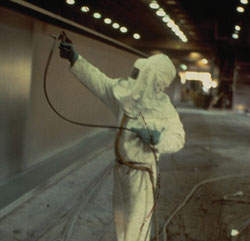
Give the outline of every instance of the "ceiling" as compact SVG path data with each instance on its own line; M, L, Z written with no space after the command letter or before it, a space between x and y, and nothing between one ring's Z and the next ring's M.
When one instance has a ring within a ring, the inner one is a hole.
M188 41L186 42L181 41L166 24L162 21L162 17L156 16L156 10L149 7L151 0L75 0L75 4L71 5L67 4L65 0L55 0L51 1L35 0L27 0L27 2L34 4L81 24L147 53L161 52L166 53L172 58L181 63L186 63L192 66L192 63L202 58L207 58L211 63L221 65L225 62L232 62L236 60L245 61L250 61L249 51L250 49L250 27L249 23L250 15L250 4L241 4L239 0L157 0L158 3L179 27L187 37ZM122 26L127 26L128 33L123 33L107 24L103 22L103 17L108 17ZM235 32L234 27L237 23L241 28L238 39L233 39L231 35ZM245 7L245 12L239 13L235 10L238 5ZM98 12L103 15L100 19L93 18L93 12ZM82 6L88 6L90 11L84 13L80 10ZM139 33L142 37L137 40L133 38L133 33ZM206 65L197 67L208 67Z

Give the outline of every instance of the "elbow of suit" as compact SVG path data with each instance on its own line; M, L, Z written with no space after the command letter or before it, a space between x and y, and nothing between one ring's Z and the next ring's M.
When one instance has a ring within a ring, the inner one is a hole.
M181 134L176 134L169 136L158 146L158 150L162 153L174 153L179 151L184 147L185 143L185 134L183 133Z

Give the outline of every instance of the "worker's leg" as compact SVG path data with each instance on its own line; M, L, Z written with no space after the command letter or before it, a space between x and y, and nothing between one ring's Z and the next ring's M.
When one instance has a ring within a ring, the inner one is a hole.
M150 221L152 216L150 213L154 204L154 198L152 185L149 174L148 172L136 170L129 168L123 165L115 166L114 175L114 217L117 233L118 241L148 241L150 238L150 232L151 226ZM142 224L144 224L143 228L141 229Z

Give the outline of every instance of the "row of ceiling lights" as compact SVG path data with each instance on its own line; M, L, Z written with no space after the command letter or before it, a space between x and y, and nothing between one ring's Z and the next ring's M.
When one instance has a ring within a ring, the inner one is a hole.
M249 4L248 3L248 0L240 0L240 6L239 4L236 8L237 12L241 13L245 12L244 4L245 5ZM232 38L237 39L239 38L239 33L241 29L241 26L237 24L237 25L234 26L234 31L232 35Z
M109 18L104 18L104 23L108 25L110 24L114 29L118 29L123 33L127 33L128 31L127 27L123 26L120 26L120 24L116 22L114 22ZM100 19L102 18L102 14L98 12L94 12L92 16L96 19ZM89 7L85 5L86 6L82 6L81 9L82 12L86 13L90 12L90 8ZM66 3L70 5L74 5L75 4L75 0L66 0ZM140 39L141 37L139 33L134 33L133 36L134 39Z
M149 5L150 8L156 10L156 15L160 17L161 17L163 22L167 24L165 25L170 28L175 34L177 36L184 42L187 42L188 40L184 33L180 30L179 26L171 19L169 15L167 15L165 11L160 5L157 1L153 0L155 1L151 1L151 3Z

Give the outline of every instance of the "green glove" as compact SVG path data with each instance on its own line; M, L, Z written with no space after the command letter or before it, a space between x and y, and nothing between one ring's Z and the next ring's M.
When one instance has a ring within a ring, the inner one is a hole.
M71 64L72 67L73 65L77 59L78 58L78 54L74 49L72 44L67 42L63 42L63 40L60 44L59 48L60 50L60 55L61 57L69 60Z
M149 130L141 128L131 128L131 130L135 132L139 138L143 141L143 143L147 144L151 144L156 145L159 143L160 135L161 133L159 131L155 130ZM152 139L152 144L151 141L151 137Z

